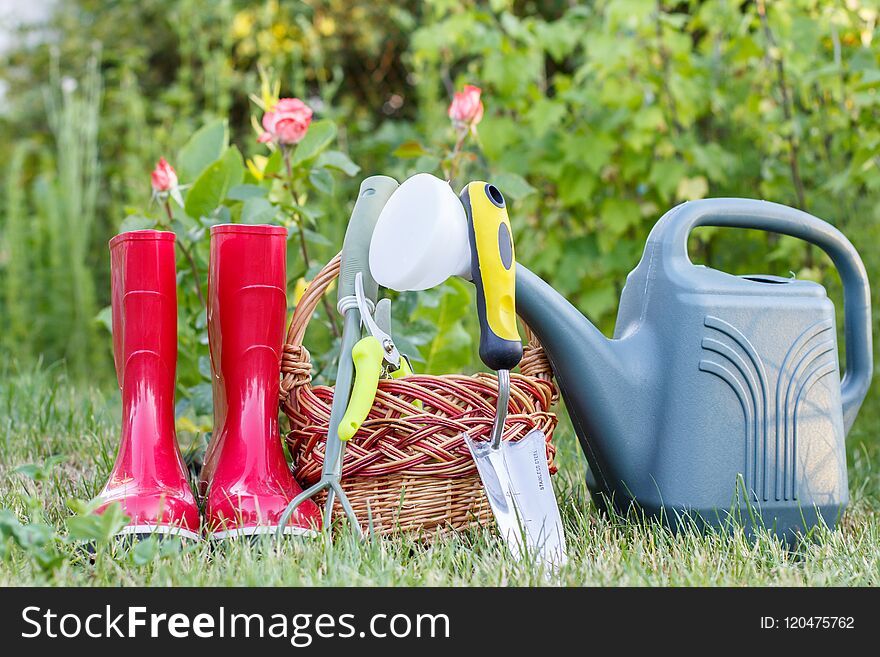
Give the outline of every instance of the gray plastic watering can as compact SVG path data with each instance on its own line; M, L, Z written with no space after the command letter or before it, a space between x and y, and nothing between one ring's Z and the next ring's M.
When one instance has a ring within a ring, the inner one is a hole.
M676 529L685 515L700 525L725 526L732 517L750 530L763 524L787 540L823 521L833 527L848 501L845 439L869 387L873 370L869 281L859 255L845 236L832 226L804 212L769 202L741 199L711 199L682 204L666 213L651 230L641 262L629 275L622 294L614 337L610 341L550 286L524 267L517 265L516 308L544 345L589 465L588 487L599 505L625 512L632 504ZM823 287L813 282L766 275L736 276L690 262L687 252L688 235L697 226L722 226L766 230L796 237L821 247L837 266L844 288L846 371L840 379L834 308Z

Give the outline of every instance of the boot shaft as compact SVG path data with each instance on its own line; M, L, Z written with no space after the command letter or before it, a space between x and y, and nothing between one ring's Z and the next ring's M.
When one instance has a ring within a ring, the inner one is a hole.
M207 317L214 386L215 428L244 423L248 431L253 431L255 422L263 425L263 432L276 434L280 363L286 314L286 229L273 226L221 225L212 227Z
M146 230L119 234L110 241L111 261L111 299L114 357L118 382L122 393L122 420L121 439L116 461L107 483L99 495L101 512L110 503L119 502L132 522L122 533L178 532L191 538L198 538L199 522L198 509L188 483L187 472L176 441L174 411L174 392L177 351L177 310L174 233Z
M177 355L177 307L174 233L150 230L141 230L116 235L110 242L111 262L111 293L114 357L119 387L125 388L125 374L132 375L126 367L129 360L141 351L151 354L161 362L165 371L162 383L173 386Z
M267 531L274 526L289 501L301 491L290 471L281 445L278 422L278 402L281 360L286 314L286 231L283 227L235 224L212 227L211 232L207 319L213 378L214 402L214 427L200 478L200 492L206 496L206 524L215 536L224 536L231 532ZM317 508L312 502L290 523L300 531L320 523Z
M145 230L119 234L110 241L111 261L111 302L115 367L123 401L122 441L118 463L126 464L125 469L153 468L145 462L162 461L173 458L178 451L174 431L174 388L177 353L177 310L174 233Z

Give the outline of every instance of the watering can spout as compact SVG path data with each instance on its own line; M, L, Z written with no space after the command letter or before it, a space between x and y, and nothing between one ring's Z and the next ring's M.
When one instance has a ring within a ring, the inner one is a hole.
M579 311L542 279L518 263L516 273L516 304L518 313L538 338L545 350L564 399L573 425L599 487L605 490L612 488L607 478L617 479L623 472L639 465L646 450L636 442L647 434L636 426L651 411L638 409L641 384L646 382L647 372L639 373L639 365L628 356L633 352L622 347L622 341L608 339Z

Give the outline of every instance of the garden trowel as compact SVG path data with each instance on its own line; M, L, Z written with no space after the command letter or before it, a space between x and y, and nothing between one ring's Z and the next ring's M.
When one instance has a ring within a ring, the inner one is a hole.
M427 289L454 275L472 279L476 286L478 313L481 330L479 357L498 374L498 396L492 434L488 442L475 441L467 434L463 435L475 460L499 528L513 555L518 558L532 557L555 566L565 560L565 544L558 507L550 484L543 433L534 431L514 445L502 440L510 392L510 370L520 362L523 353L515 313L515 262L513 240L504 198L495 186L484 182L470 182L457 198L447 183L429 174L419 174L405 181L391 196L378 219L370 249L370 269L378 284L400 291ZM401 252L410 256L404 260L398 257Z
M535 558L551 566L560 566L565 560L564 534L547 462L545 435L536 428L516 443L504 442L503 436L510 391L510 371L522 358L522 343L517 329L515 307L515 259L511 228L504 198L495 186L484 182L471 182L461 191L460 198L467 214L471 276L476 287L477 307L481 330L479 354L484 363L497 372L499 388L492 434L489 442L476 442L465 433L465 440L474 458L501 535L516 559Z
M490 442L476 442L465 433L465 440L474 458L500 533L505 539L514 557L521 559L531 556L551 566L560 566L566 561L565 542L560 515L550 480L550 475L546 457L546 440L544 432L536 428L518 442L502 442L496 447Z

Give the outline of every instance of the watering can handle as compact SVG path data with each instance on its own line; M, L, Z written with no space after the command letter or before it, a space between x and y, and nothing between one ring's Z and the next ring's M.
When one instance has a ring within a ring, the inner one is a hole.
M776 203L751 199L717 198L684 203L666 213L652 230L649 241L669 263L674 259L683 259L689 262L687 251L688 236L694 228L701 226L734 227L769 231L796 237L819 247L831 258L839 273L844 287L844 301L846 360L845 374L841 382L841 394L845 431L849 431L871 382L873 365L871 323L871 308L869 280L860 256L848 239L837 229L828 223L802 211Z

